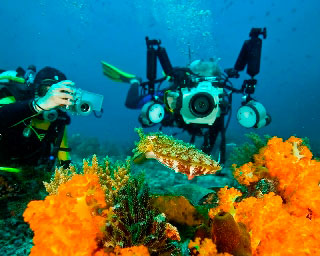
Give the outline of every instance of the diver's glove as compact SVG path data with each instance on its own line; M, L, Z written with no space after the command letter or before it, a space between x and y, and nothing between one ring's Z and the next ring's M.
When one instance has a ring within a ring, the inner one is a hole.
M33 106L36 111L39 112L47 110L50 110L59 106L69 106L73 104L74 97L73 92L74 94L74 90L72 87L74 86L74 82L73 82L69 80L66 80L53 84L45 95L45 96L38 98L34 99L32 103Z

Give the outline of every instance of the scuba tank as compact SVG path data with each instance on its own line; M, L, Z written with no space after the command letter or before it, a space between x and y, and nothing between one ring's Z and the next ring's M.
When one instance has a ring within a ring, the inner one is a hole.
M2 91L1 96L12 95L16 101L29 99L34 96L34 87L33 85L35 77L36 71L36 67L33 65L29 65L27 71L26 71L20 67L15 70L10 70L4 71L0 73L0 91Z
M36 67L33 65L29 65L27 71L26 71L24 76L25 82L28 87L32 85L33 85L35 77L36 71Z

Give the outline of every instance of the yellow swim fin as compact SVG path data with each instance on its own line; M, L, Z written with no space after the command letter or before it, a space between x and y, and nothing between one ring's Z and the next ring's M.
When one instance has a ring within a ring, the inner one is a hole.
M9 172L15 173L19 173L21 170L22 169L7 167L0 167L0 171Z
M25 79L21 77L19 77L17 76L17 72L12 70L8 70L10 71L5 71L1 73L0 74L0 82L9 83L7 82L11 81L19 83L23 83L21 84L25 83Z
M114 81L120 82L124 82L129 83L131 79L137 78L136 77L136 76L125 72L103 61L101 61L103 70L103 74L109 78Z

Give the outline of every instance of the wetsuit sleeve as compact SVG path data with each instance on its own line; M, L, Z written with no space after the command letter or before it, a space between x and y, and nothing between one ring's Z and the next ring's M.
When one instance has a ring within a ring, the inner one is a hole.
M1 131L19 122L36 114L36 111L33 109L32 104L32 100L27 100L29 101L21 101L14 103L3 105L0 109L0 131Z
M139 91L140 87L140 84L138 83L134 83L132 84L131 85L129 91L128 91L126 100L125 105L127 108L134 109L140 109L141 107L141 100L147 95L140 95Z
M139 83L132 83L130 87L126 97L125 106L130 109L138 109L139 107L139 103L141 99L144 96L140 96L139 93L139 89L140 87Z

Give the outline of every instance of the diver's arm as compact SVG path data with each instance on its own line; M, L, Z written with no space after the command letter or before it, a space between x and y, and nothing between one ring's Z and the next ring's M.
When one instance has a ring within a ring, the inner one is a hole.
M139 91L140 87L140 81L142 81L138 78L133 78L135 79L131 79L130 82L131 85L128 91L125 103L125 106L130 109L136 109L140 108L139 104L141 100L145 95L140 95Z
M132 83L128 91L125 103L125 106L130 109L136 109L138 108L138 104L140 100L139 91L139 87L141 86L137 83Z
M20 101L13 103L7 104L1 107L0 108L0 131L19 123L24 120L32 117L43 111L53 109L59 106L68 106L73 104L74 97L72 94L75 90L69 87L73 82L65 80L51 86L48 92L42 97L25 101Z
M28 100L26 101L21 101L5 105L0 108L0 131L1 131L25 119L30 118L38 113L35 110L32 105L32 100Z

